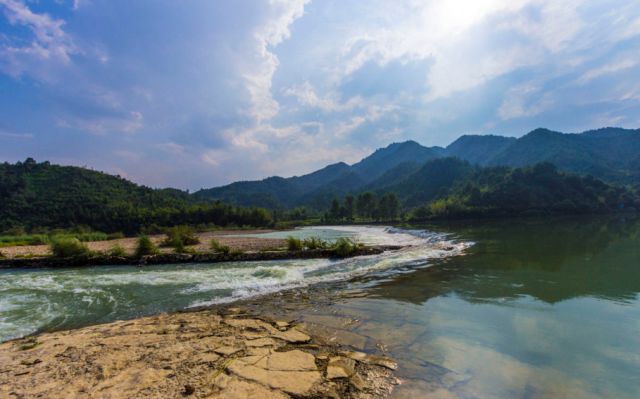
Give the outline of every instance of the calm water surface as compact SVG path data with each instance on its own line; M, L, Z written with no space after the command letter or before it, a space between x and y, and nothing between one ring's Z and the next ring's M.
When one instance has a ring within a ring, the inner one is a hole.
M411 249L397 253L339 261L321 260L162 266L141 268L127 267L0 272L0 340L42 330L64 328L230 300L273 291L322 283L335 292L356 292L321 308L299 314L307 323L335 324L365 350L374 350L376 344L400 362L399 376L405 381L393 394L398 398L639 398L640 382L640 221L615 219L568 219L462 223L412 228L410 232L378 227L338 227L295 232L299 236L318 235L328 238L350 235L368 243L401 243L414 245Z
M377 281L368 281L367 297L349 300L335 306L338 314L362 320L352 331L384 342L392 356L400 360L400 374L407 380L395 393L395 397L414 398L640 398L640 225L639 221L581 219L577 220L531 220L431 226L431 228L452 233L456 238L476 242L464 255L432 262L431 267Z

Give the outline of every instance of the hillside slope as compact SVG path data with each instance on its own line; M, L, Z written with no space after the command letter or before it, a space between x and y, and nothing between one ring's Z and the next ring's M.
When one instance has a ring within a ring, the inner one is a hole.
M135 184L120 177L79 167L53 165L47 162L37 163L32 159L14 164L0 164L0 231L16 226L31 227L64 228L84 226L106 232L119 231L136 234L144 226L154 225L167 226L185 223L214 223L224 225L229 223L266 225L270 223L270 216L263 210L241 209L218 203L199 203L186 192L174 189L153 189Z

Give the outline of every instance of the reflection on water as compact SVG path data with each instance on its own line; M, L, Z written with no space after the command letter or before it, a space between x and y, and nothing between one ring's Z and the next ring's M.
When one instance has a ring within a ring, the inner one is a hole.
M332 310L350 319L362 321L349 331L383 343L401 365L400 374L407 381L394 392L397 398L637 398L640 387L640 224L636 221L582 219L578 220L531 220L442 225L431 228L447 231L460 238L475 241L466 256L443 259L431 267L395 276L371 287L367 281L367 297L347 300Z

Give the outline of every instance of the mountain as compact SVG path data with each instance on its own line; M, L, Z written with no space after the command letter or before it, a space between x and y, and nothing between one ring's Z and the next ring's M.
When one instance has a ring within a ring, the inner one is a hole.
M376 150L374 153L355 164L351 167L353 171L362 177L365 181L370 182L381 176L386 172L403 163L410 162L421 164L429 160L437 158L443 155L444 148L436 147L427 148L414 141L407 141L400 143L394 143L384 148Z
M504 151L518 139L512 137L508 137L491 135L463 135L445 148L444 154L449 157L455 157L476 164L485 165L493 158Z
M386 187L384 191L394 192L399 196L405 206L409 208L417 206L446 194L458 182L467 179L475 170L473 166L469 163L456 158L439 158L427 162L421 168L399 180L397 184Z
M640 162L640 130L634 130L615 128L605 128L577 134L567 134L544 129L537 129L514 141L496 154L490 154L478 163L484 165L501 165L515 167L521 167L543 162L551 162L562 170L585 175L590 175L616 184L629 184L637 186L640 184L640 170L636 167Z
M260 206L272 208L283 207L289 208L302 205L322 210L333 198L342 196L347 193L356 191L380 178L390 179L384 174L404 164L421 165L427 161L441 156L444 149L437 147L430 148L422 146L414 141L409 141L401 143L394 143L384 148L378 149L374 153L355 164L350 166L344 163L333 164L310 174L288 178L272 177L257 181L246 181L233 183L225 186L197 191L194 195L198 199L218 200L244 206Z
M161 226L214 223L220 225L232 223L238 225L269 225L272 217L264 210L238 208L219 203L200 203L186 192L174 189L153 189L138 185L120 177L79 167L53 165L48 162L37 163L31 158L24 162L0 164L0 232L13 227L34 228L71 228L83 226L106 232L138 233L142 228L154 225Z
M414 219L438 217L472 217L559 214L584 214L605 213L628 209L640 209L640 197L625 187L613 186L589 176L584 177L559 171L556 166L550 163L540 163L535 165L521 168L497 167L477 167L465 176L457 177L455 182L450 183L448 192L442 193L434 201L415 209Z
M322 187L330 188L331 184L340 185L341 179L348 180L351 176L351 166L341 162L326 167L310 174L288 178L276 177L271 177L258 181L247 181L237 182L221 187L201 190L194 193L194 197L203 200L218 200L243 206L258 206L270 208L293 207L306 195Z
M305 206L324 210L333 198L365 191L381 192L395 189L404 194L417 184L423 187L429 186L428 193L440 186L438 173L447 173L446 169L435 171L440 164L436 163L421 171L423 178L413 175L429 162L437 159L454 157L474 165L493 166L524 167L549 161L561 170L595 177L614 184L627 185L640 188L640 129L604 128L576 134L569 134L538 128L519 138L490 135L464 135L446 147L425 147L414 141L395 143L380 149L351 166L344 163L333 164L310 174L288 178L272 177L263 180L239 182L216 188L200 190L194 194L196 198L223 201L244 206L262 206L271 208ZM404 197L408 204L414 204L432 195L425 193ZM454 172L462 172L457 163ZM434 173L428 172L433 167Z

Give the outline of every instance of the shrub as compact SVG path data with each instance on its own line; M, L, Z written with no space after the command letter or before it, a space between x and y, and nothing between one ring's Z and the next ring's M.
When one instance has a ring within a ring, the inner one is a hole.
M187 247L179 241L178 241L176 245L174 247L174 252L176 253L180 253L187 254L187 253L191 254L196 253L195 249Z
M337 256L342 257L346 257L352 255L361 245L352 240L353 239L341 237L334 243L333 248Z
M120 245L116 244L106 253L111 256L124 257L127 255L126 250Z
M115 233L110 233L107 235L107 239L110 240L116 239L120 239L125 237L123 233L121 232L113 232Z
M51 242L50 247L52 254L56 257L63 258L81 256L86 256L92 253L86 245L81 242L77 238L61 237L54 237Z
M182 247L190 245L196 245L201 241L196 237L194 229L189 226L176 226L166 230L166 238L161 245L168 246L176 248L180 246Z
M220 244L216 239L212 239L210 242L210 249L214 251L215 252L220 252L224 254L229 254L231 250L229 246L223 245Z
M137 246L135 252L136 257L141 257L147 255L153 255L159 253L158 249L148 236L143 235L138 238Z
M290 235L287 239L287 247L289 251L299 251L303 249L303 245L301 240L296 238Z
M305 239L302 241L302 245L306 248L313 250L314 249L325 249L329 247L329 245L327 242L323 240L318 237L312 237Z
M243 250L238 248L234 248L228 253L231 255L236 256L241 255L245 252Z

